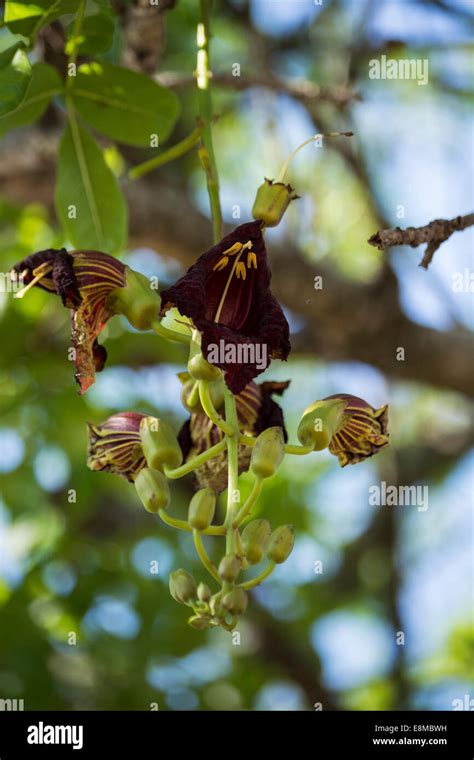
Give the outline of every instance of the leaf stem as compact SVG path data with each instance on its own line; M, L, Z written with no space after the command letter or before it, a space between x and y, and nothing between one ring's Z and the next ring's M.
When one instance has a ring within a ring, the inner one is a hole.
M135 180L143 176L157 168L178 158L184 155L192 149L199 141L202 135L202 126L198 125L188 136L159 155L140 164L134 167L129 171L128 175L131 180Z
M85 13L86 5L86 0L81 0L77 12L74 22L72 36L70 40L70 52L68 58L68 75L66 83L66 87L69 88L73 85L73 78L75 75L75 70L73 75L70 73L69 68L72 64L75 68L78 54L79 37Z

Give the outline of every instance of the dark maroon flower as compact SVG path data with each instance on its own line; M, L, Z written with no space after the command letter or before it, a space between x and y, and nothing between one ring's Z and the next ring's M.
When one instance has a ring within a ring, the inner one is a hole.
M159 313L159 300L157 294L150 292L148 280L108 254L97 251L71 251L50 249L30 255L13 267L12 275L21 280L25 287L16 296L20 297L34 286L59 295L64 306L71 310L72 344L74 350L75 376L82 394L95 382L95 372L103 370L107 354L104 347L98 344L97 339L110 317L118 313L126 314L130 322L139 329L147 329L149 319ZM145 317L144 324L140 321Z
M288 323L278 302L270 291L270 281L271 277L262 230L262 222L258 221L241 225L202 255L179 281L161 294L163 315L170 307L176 306L180 313L190 318L202 336L202 350L204 357L224 371L226 384L237 395L261 372L267 368L272 358L286 359L290 351ZM222 355L220 360L210 359L210 349L220 345L226 348L248 346L245 361L228 362ZM262 347L266 348L264 363L255 358L262 355Z
M236 397L236 405L241 435L257 437L266 428L277 426L283 428L285 442L287 438L282 409L272 398L273 394L282 395L289 384L288 382L266 382L259 384L252 382L240 393ZM223 433L212 422L203 411L191 414L190 419L185 422L178 435L178 441L181 447L184 461L191 459L223 439ZM225 451L204 464L195 470L196 489L210 487L218 493L227 488L227 452ZM251 447L239 445L239 474L247 470L250 462Z

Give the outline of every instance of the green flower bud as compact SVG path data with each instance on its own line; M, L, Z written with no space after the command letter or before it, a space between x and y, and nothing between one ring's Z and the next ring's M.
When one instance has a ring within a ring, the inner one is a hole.
M163 420L151 417L145 417L140 424L140 436L144 453L149 466L157 470L164 465L174 468L179 467L182 462L182 452L173 429Z
M167 478L159 471L145 467L138 473L135 479L135 486L137 493L145 508L152 513L156 513L160 509L167 509L171 501L171 496Z
M209 627L209 621L205 618L198 615L194 615L189 618L187 622L193 628L200 631L204 630Z
M263 431L258 437L251 454L250 469L255 475L262 478L266 478L274 475L282 461L284 456L284 442L283 431L281 427L270 427Z
M107 305L114 313L120 313L125 315L132 326L139 330L146 330L151 329L152 322L156 320L160 311L161 301L158 291L153 289L147 277L127 266L125 266L125 286L114 290L109 297Z
M257 564L262 560L271 534L271 525L269 521L265 519L256 519L247 524L242 533L242 543L247 561L252 565Z
M282 563L289 557L294 545L294 529L292 525L283 525L278 528L271 534L267 549L267 557L271 560L278 564Z
M197 585L195 580L192 575L183 569L179 569L170 573L169 582L169 588L171 596L179 603L186 603L195 599L197 592Z
M189 505L188 518L189 525L194 529L201 531L205 530L211 523L213 519L215 511L216 499L215 492L210 488L203 488L194 494Z
M252 215L255 220L262 220L269 228L278 225L282 218L291 201L299 197L291 186L283 182L275 182L269 179L265 179L263 184L258 188L252 211Z
M182 380L183 383L181 391L181 401L184 407L191 413L204 413L199 397L199 394L194 392L196 381L187 373L180 373L185 376L189 379ZM222 378L208 383L208 387L212 403L215 409L219 410L222 406L224 402L224 384Z
M209 602L211 595L211 591L207 584L200 582L197 589L197 594L199 601L204 602Z
M203 356L201 352L191 358L188 363L188 370L194 379L210 381L213 381L219 378L221 374L219 368L209 363Z
M322 450L328 446L334 434L341 423L346 403L343 399L337 399L318 400L308 407L303 414L297 432L298 439L305 446L313 445L316 451Z
M359 462L377 453L389 443L388 422L388 405L376 409L363 399L347 394L338 394L314 403L306 410L299 425L298 436L301 442L313 446L317 450L327 447L332 454L337 456L342 467Z
M218 573L222 580L230 582L234 582L239 574L242 568L241 560L239 558L236 554L230 554L223 557L218 568Z
M248 602L248 595L242 588L236 587L224 596L222 602L223 606L230 612L236 615L244 614L247 608Z
M214 381L221 378L221 371L215 366L209 363L203 356L200 345L195 341L193 340L190 347L190 357L188 363L188 370L191 376L196 380Z

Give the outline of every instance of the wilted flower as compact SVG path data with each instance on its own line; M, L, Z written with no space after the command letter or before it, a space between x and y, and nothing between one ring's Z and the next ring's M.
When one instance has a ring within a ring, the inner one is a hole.
M298 429L298 437L303 445L314 445L315 451L327 447L331 453L337 456L342 467L359 462L375 454L389 443L388 425L388 405L376 409L362 399L348 394L336 394L314 403L305 410Z
M159 313L160 302L157 293L152 291L146 278L108 254L97 251L71 251L49 249L30 255L13 267L12 276L22 281L25 287L15 295L21 297L34 286L59 295L64 306L71 310L72 344L74 350L75 376L82 394L95 382L95 372L103 370L107 355L105 348L97 343L97 339L107 322L114 314L123 313L137 329L147 329Z
M242 435L251 436L258 436L262 431L274 426L282 428L285 440L287 440L282 410L272 398L273 394L283 395L290 382L266 382L259 384L252 382L240 393L235 398L239 424ZM195 413L186 421L178 435L178 440L182 450L184 460L188 461L223 439L223 432L214 424L201 409ZM194 470L197 488L211 487L217 494L227 488L227 452L225 451ZM252 451L249 446L239 445L239 473L248 470Z
M172 307L177 307L180 313L190 319L201 334L201 345L204 358L208 359L210 346L234 347L237 356L237 347L247 346L246 362L213 361L225 374L225 381L234 394L240 393L258 374L266 369L272 358L286 359L290 351L289 328L280 306L270 290L271 274L268 265L261 220L241 225L202 255L198 260L175 285L162 292L162 314ZM266 361L256 360L257 348L265 347Z

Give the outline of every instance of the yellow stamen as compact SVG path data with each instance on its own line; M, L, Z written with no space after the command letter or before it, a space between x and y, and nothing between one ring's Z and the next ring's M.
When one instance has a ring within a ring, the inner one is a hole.
M236 275L238 279L241 278L244 280L246 279L246 270L245 266L243 262L239 261L237 264L236 269Z
M213 271L220 270L224 269L227 265L229 261L229 260L228 256L225 256L219 260L213 267Z
M22 298L35 284L43 279L52 269L52 264L49 262L45 262L42 264L33 271L34 279L14 295L15 298Z
M231 256L234 255L242 250L243 246L244 245L240 242L236 242L229 248L224 251L223 254L224 255L226 254Z
M256 255L253 251L249 251L248 255L247 256L247 268L251 268L252 265L256 270L257 268L257 259Z
M219 304L213 321L218 322L225 300L235 270L240 257L242 253L239 253L235 261L231 271L225 287Z
M238 266L237 277L241 276L245 281L246 273L244 263L238 261L245 250L252 248L252 242L250 240L245 243L236 243L224 253L227 253L231 251L236 252L234 249L238 246L239 252L234 262L221 298L214 318L214 322L218 322L233 276ZM221 262L219 262L214 266L214 270L218 267ZM229 258L225 257L226 260L225 267ZM241 266L244 269L240 269Z

